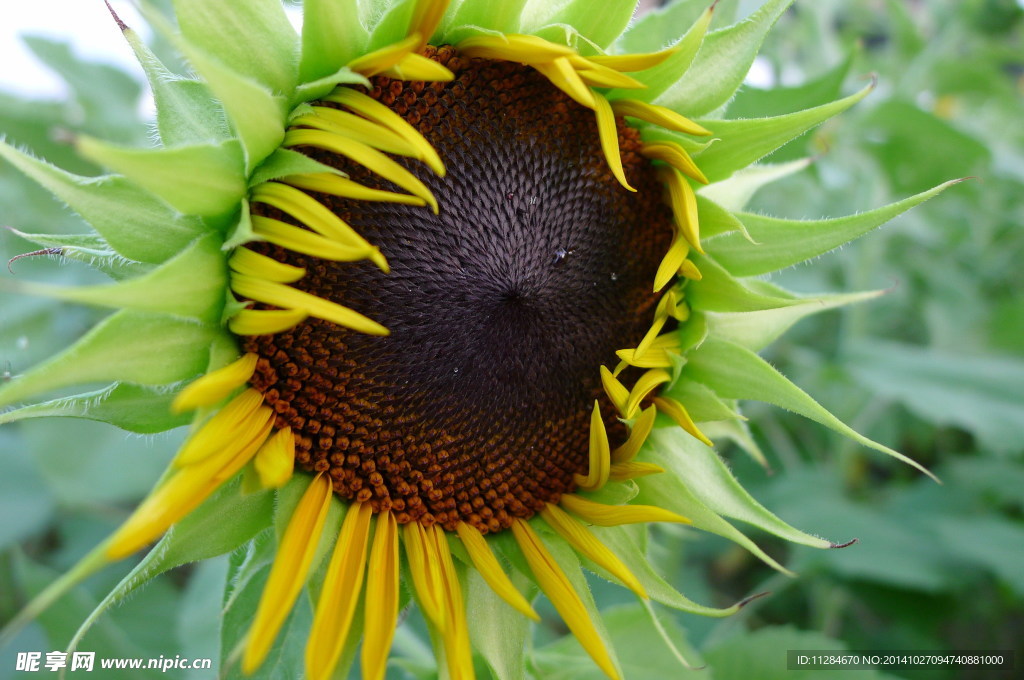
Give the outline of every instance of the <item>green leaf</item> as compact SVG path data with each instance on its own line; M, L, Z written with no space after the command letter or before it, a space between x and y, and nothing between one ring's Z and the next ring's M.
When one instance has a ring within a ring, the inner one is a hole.
M290 149L279 148L259 165L250 178L249 183L250 188L262 183L291 175L311 173L327 173L339 175L343 174L337 169L319 162L306 155Z
M364 53L369 39L369 31L361 21L356 2L331 0L306 0L303 4L302 49L300 72L300 81L306 83L328 76L338 71L355 58Z
M56 506L55 500L43 477L30 457L24 456L21 447L15 445L13 433L8 430L0 433L0 516L9 519L0 524L0 549L6 550L14 544L40 531L47 525ZM5 413L0 413L0 423L4 422ZM9 521L15 517L18 521Z
M107 317L69 348L23 375L13 379L0 388L0 406L15 403L33 395L59 388L83 383L123 381L147 385L169 384L194 377L205 369L208 359L208 349L219 329L158 314L125 310Z
M652 444L649 459L667 470L685 483L699 500L719 515L744 522L791 542L816 548L828 548L834 546L831 542L796 529L780 519L757 502L738 482L715 451L677 427L655 428L650 435Z
M797 322L808 316L852 304L876 298L882 295L883 291L871 291L862 293L830 295L806 298L795 298L793 305L767 310L729 313L709 312L705 314L708 324L708 334L716 339L732 342L756 353L773 342Z
M168 148L135 149L113 146L92 138L82 137L77 144L79 151L88 158L126 176L130 180L154 194L182 213L206 216L215 216L232 211L245 193L245 167L241 145L234 139L215 144L206 144Z
M916 468L934 479L934 475L918 463L894 450L864 437L847 426L752 351L730 342L710 339L687 355L688 362L683 370L683 379L695 380L706 384L720 396L725 398L757 400L779 406L822 424L864 446L880 451Z
M723 208L732 211L742 211L759 189L766 185L784 178L810 166L811 159L805 158L784 163L774 164L757 164L738 170L728 178L701 188L700 195L715 202Z
M458 4L453 13L450 11L442 23L441 32L443 40L449 31L464 26L479 26L494 30L504 34L521 33L520 25L522 10L529 0L491 0L487 3L470 0Z
M879 397L899 401L923 420L938 425L954 425L966 429L979 439L983 447L1005 454L1020 452L1023 448L1020 436L1021 415L1024 411L1024 362L1008 357L975 357L897 343L863 340L851 344L842 357L845 368L858 381Z
M940 544L948 547L958 560L983 569L993 574L1013 589L1018 596L1024 594L1024 554L1019 548L1024 542L1024 529L1017 523L993 516L974 516L970 517L944 517L937 519L935 526Z
M21 171L66 203L97 231L113 249L129 259L154 263L162 262L194 239L203 226L196 220L180 217L160 201L141 191L124 178L112 176L90 178L74 175L28 155L0 141L0 155Z
M774 117L732 120L706 120L701 122L718 140L694 158L700 168L711 182L721 181L758 160L814 127L846 110L866 96L874 88L873 83L852 95L818 107Z
M618 38L629 23L636 6L636 0L605 0L597 4L589 0L564 0L554 3L547 0L528 0L521 14L520 32L530 34L550 25L561 24L572 26L578 34L594 45L605 48ZM493 27L489 21L482 25Z
M730 27L712 32L705 38L690 67L675 83L654 99L654 103L668 107L688 116L705 115L719 108L729 100L743 82L766 35L775 22L788 7L793 0L768 0L761 8L747 19Z
M697 18L685 34L677 40L675 34L667 41L648 41L643 46L621 47L623 52L637 51L644 52L660 50L665 42L677 49L675 53L662 63L651 68L630 74L648 87L644 90L626 89L612 89L606 95L610 100L622 98L633 98L648 102L653 100L679 81L691 66L705 38L713 16L714 4ZM660 27L661 31L667 26L679 24L663 23ZM657 12L650 12L645 18L659 15ZM632 46L636 41L628 41ZM673 12L670 7L667 12Z
M272 92L288 96L297 84L299 51L298 38L287 17L279 0L247 0L243 2L210 2L206 0L173 0L175 14L182 32L189 43L207 50L215 50L220 61L234 71L265 86Z
M694 261L702 274L701 281L691 281L686 288L686 299L692 310L703 312L748 312L782 308L799 304L801 302L791 295L773 291L766 293L758 291L752 283L742 282L713 259L694 254L689 257Z
M465 572L467 620L471 622L470 633L473 649L482 655L497 680L518 680L525 675L524 653L530 636L531 621L513 609L491 589L475 569L469 567ZM510 577L521 592L535 589L525 577L514 572Z
M128 431L144 434L156 433L188 424L191 419L191 414L173 414L170 407L175 393L129 384L115 383L104 389L31 405L0 413L0 425L28 419L44 417L65 417L84 418L109 423Z
M845 217L820 220L790 220L745 213L737 216L744 225L754 242L750 242L738 234L724 234L704 242L705 249L731 273L737 276L754 276L786 268L825 253L865 234L904 212L937 195L961 180L954 180L917 195L878 209Z
M108 285L67 287L0 279L0 288L21 294L38 295L67 301L106 307L164 313L209 322L217 321L220 316L227 284L224 257L218 240L211 235L197 241L168 262L139 277Z
M156 103L157 127L163 146L184 146L206 142L219 142L230 136L224 113L214 101L205 85L199 81L180 77L170 72L133 30L125 28L123 32L145 72Z

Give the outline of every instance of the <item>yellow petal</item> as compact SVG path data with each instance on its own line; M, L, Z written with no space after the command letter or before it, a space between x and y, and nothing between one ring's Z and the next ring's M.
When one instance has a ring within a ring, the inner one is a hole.
M179 393L172 403L172 410L176 413L180 413L204 406L211 406L221 401L239 387L245 384L253 376L258 358L255 353L247 353L237 360L226 366L206 374L192 382Z
M334 90L325 100L341 104L372 121L389 129L401 136L420 151L419 158L429 166L440 177L445 177L445 168L436 151L418 130L389 108L365 94L348 87L342 86Z
M622 416L624 416L626 406L629 396L629 392L614 376L605 366L600 366L600 373L603 387L607 395Z
M184 443L174 460L174 464L179 467L194 464L223 450L226 445L236 439L250 437L266 423L266 417L261 418L257 412L264 400L260 392L252 388L248 388L233 399L212 417Z
M632 356L633 360L639 360L644 359L663 329L669 317L668 313L658 313L656 309L655 319L642 340L633 351ZM662 299L663 302L675 293L670 290Z
M365 629L361 660L363 680L383 680L387 661L397 622L399 593L398 535L396 520L389 510L378 515L369 562L369 573L367 581L366 600Z
M448 69L437 62L418 54L412 53L404 56L398 63L382 72L383 75L402 80L434 82L451 82L454 78L454 74Z
M702 279L702 274L692 260L687 259L682 262L679 272L685 277L692 280L699 281Z
M436 552L436 546L432 538L429 539L423 526L414 520L403 528L403 539L414 586L423 612L427 618L442 635L446 628L446 616L443 604L444 596L441 570L440 557Z
M653 428L657 413L656 407L652 405L642 411L633 424L627 441L611 453L611 459L614 464L622 464L631 461L637 454Z
M676 275L689 253L690 246L681 229L677 228L671 245L661 262L655 276L653 292L659 292L671 282L672 278Z
M583 603L566 576L528 523L516 518L511 527L514 536L538 583L570 630L602 671L610 678L618 680L619 675Z
M576 495L567 494L562 496L560 503L562 507L590 523L599 526L618 526L624 524L656 522L667 522L691 524L691 520L672 512L655 506L635 505L607 505L588 500Z
M646 591L629 569L603 544L585 527L554 504L547 504L540 514L547 523L575 549L606 570L641 598L647 598Z
M264 203L287 213L301 224L329 239L354 247L364 247L369 248L370 244L346 223L320 202L297 188L277 182L265 182L254 189L249 200L254 203Z
M451 680L473 680L475 676L472 660L472 654L461 588L450 552L445 533L440 526L434 525L426 529L427 540L432 540L434 546L433 551L439 561L442 587L441 595L445 614L446 623L443 638L446 659Z
M673 364L669 352L662 350L650 349L644 353L639 357L636 356L636 350L617 350L616 354L622 361L622 369L626 366L632 366L640 368L671 368ZM616 372L621 373L618 367Z
M359 332L371 335L384 336L388 335L388 331L385 327L355 311L319 297L284 285L235 274L231 280L231 288L241 296L263 303L287 309L301 309L313 316Z
M708 184L708 180L690 157L687 151L677 144L670 142L645 143L641 148L641 155L652 160L658 160L667 163L684 174L704 184Z
M618 142L618 132L615 116L609 103L602 95L596 94L594 98L594 108L596 113L599 135L602 149L612 172L621 185L630 191L637 191L628 183L623 170Z
M275 219L261 216L251 217L254 233L262 239L296 252L334 261L347 262L369 259L386 272L390 271L386 262L378 249L368 244L353 245L341 243L308 230L297 227Z
M484 536L476 529L468 524L460 522L456 528L457 532L465 547L477 571L496 594L512 607L532 620L540 622L540 618L524 597L514 586L490 548Z
M427 202L417 196L381 190L368 187L352 180L328 173L314 173L288 176L279 180L305 190L313 191L354 200L388 202L419 206L425 206Z
M228 322L228 329L236 335L245 336L269 335L279 333L292 328L308 318L309 314L303 310L290 309L286 310L252 310L246 309L240 311L230 318Z
M224 449L196 464L178 470L147 497L110 539L106 551L108 558L114 560L127 556L157 538L206 499L222 482L236 474L251 458L269 435L272 428L271 409L263 405L254 416L267 420L264 426L251 440L235 439Z
M589 446L589 470L586 476L575 474L574 478L576 485L585 490L596 490L602 488L607 482L610 464L610 448L606 430L598 402L595 401L590 423Z
M713 446L713 443L699 430L683 405L677 401L673 399L665 397L655 397L654 402L658 410L670 417L684 430L708 446Z
M598 98L583 81L567 57L558 57L548 62L534 63L533 68L545 76L554 85L560 89L582 106L593 109L595 108L595 100Z
M414 9L408 30L409 34L419 34L422 39L421 47L427 43L433 35L437 28L449 4L449 0L418 0Z
M295 439L290 427L286 427L269 438L255 455L254 466L263 488L277 488L283 486L291 477L294 469L295 449Z
M419 49L423 40L418 33L413 33L403 40L371 52L355 59L347 64L348 68L367 77L379 74L396 64L407 54Z
M630 396L626 406L626 418L633 418L641 402L645 398L661 385L671 381L671 375L666 371L662 369L650 369L643 374L637 381L630 393Z
M344 156L360 164L411 193L424 199L436 214L438 210L437 202L430 190L417 178L396 162L370 146L342 136L320 130L300 129L292 129L286 133L283 145L287 147L307 145L324 149Z
M643 83L614 69L577 55L569 58L574 67L585 84L592 87L635 89L642 89L648 87Z
M637 462L625 462L611 465L610 481L621 482L641 477L665 472L664 468L651 463Z
M250 629L242 663L243 673L250 674L260 666L268 653L278 632L304 585L307 574L318 544L332 496L332 486L329 478L320 474L314 478L296 507L278 547L274 562L260 600L254 620Z
M670 109L629 98L624 98L612 102L612 107L617 115L634 117L660 126L664 128L681 132L692 135L706 136L712 133L698 124ZM591 57L591 61L597 61L596 57Z
M274 259L245 248L238 248L227 262L233 271L269 281L275 281L279 283L294 283L306 275L306 270Z
M305 656L306 669L309 680L330 680L345 645L362 588L366 565L366 557L372 508L368 503L354 503L348 509L326 573L306 647Z
M676 225L690 244L700 253L705 253L700 243L699 226L699 219L695 193L689 182L675 168L670 168L658 174L660 178L665 182L669 192L670 203L673 211Z
M293 118L290 122L291 126L306 126L340 134L385 152L405 156L416 157L419 151L403 137L379 124L352 113L328 107L314 106L312 114L306 114Z
M527 64L535 64L543 62L550 62L557 58L575 55L575 51L569 47L555 44L535 36L514 34L500 36L488 35L475 36L462 41L455 47L462 56L470 58L475 57L511 61Z
M592 62L623 72L634 72L649 69L662 63L679 49L672 47L655 53L628 54L622 55L597 55L586 58Z

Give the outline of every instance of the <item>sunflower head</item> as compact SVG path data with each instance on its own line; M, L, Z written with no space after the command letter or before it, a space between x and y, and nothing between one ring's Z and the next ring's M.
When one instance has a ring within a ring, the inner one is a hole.
M304 626L306 675L327 679L352 662L358 641L363 678L383 678L399 613L411 596L426 619L440 664L450 678L474 677L474 648L499 677L515 677L537 593L544 593L597 665L612 679L622 674L581 571L581 565L663 605L715 617L736 612L696 604L666 585L645 560L645 526L654 522L688 524L730 538L785 571L728 521L738 519L805 546L838 547L786 525L745 493L714 449L712 438L734 440L764 462L745 427L738 400L756 399L788 408L904 461L901 455L854 433L756 354L801 317L874 295L798 297L758 278L833 249L942 190L848 218L801 222L744 213L743 204L759 186L798 168L749 165L862 98L870 87L837 101L771 118L728 120L727 107L767 31L791 2L770 0L744 22L710 31L714 5L694 14L665 49L660 15L630 24L635 2L405 1L306 0L300 35L277 0L210 2L174 0L174 22L144 3L149 22L180 50L198 77L173 75L122 22L157 99L158 146L138 150L80 137L77 150L114 173L97 178L75 176L4 143L0 155L65 201L96 230L78 238L20 234L70 258L84 238L98 245L90 259L116 282L72 289L18 281L10 289L116 310L66 351L0 387L0 406L77 384L103 382L103 390L27 405L0 414L0 424L45 413L92 418L152 432L189 423L189 437L164 476L120 529L25 612L24 620L97 567L159 541L139 567L148 578L185 561L247 547L230 587L262 590L260 598L229 598L229 619L252 618L224 662L252 674L266 662L284 625ZM304 590L314 601L306 623L285 623Z

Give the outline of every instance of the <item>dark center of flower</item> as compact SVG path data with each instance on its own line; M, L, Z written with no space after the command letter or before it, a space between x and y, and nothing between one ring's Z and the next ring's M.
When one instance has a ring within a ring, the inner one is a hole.
M448 47L426 52L456 74L450 83L407 82L375 76L369 94L419 129L445 162L448 176L439 179L419 163L400 161L430 187L439 203L440 215L422 207L313 195L384 252L392 271L386 275L369 262L336 263L261 244L262 253L308 270L296 287L352 308L389 328L390 337L371 337L313 318L284 333L246 339L246 349L261 356L253 382L279 414L278 427L290 426L296 435L298 463L305 469L328 472L339 495L395 511L398 522L439 523L450 531L462 520L485 532L507 528L514 517L527 518L574 487L573 474L587 472L589 421L595 398L600 400L613 447L626 437L600 387L599 367L617 365L616 350L634 346L649 328L657 298L651 291L655 271L671 240L671 216L652 168L638 155L638 132L618 122L619 142L627 178L639 193L628 192L613 178L601 149L593 112L576 104L535 70L515 63L460 58ZM370 187L399 190L357 164L319 149L299 149ZM259 213L296 223L270 207L258 204Z

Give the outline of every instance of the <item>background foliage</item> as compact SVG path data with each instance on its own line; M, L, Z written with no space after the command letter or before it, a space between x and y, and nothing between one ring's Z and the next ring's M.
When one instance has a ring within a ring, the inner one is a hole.
M752 403L746 408L753 430L773 466L769 475L741 455L730 456L737 476L765 505L798 527L840 542L858 537L859 545L823 553L754 536L800 576L780 576L727 541L679 528L657 529L649 549L660 570L689 595L707 604L726 605L755 592L773 592L724 621L658 611L671 638L701 670L684 672L626 591L592 579L628 678L756 679L785 678L785 649L1015 649L1024 664L1024 458L1024 269L1024 200L1024 10L1012 0L817 0L796 3L770 36L757 67L776 83L771 90L748 86L729 107L729 117L775 115L822 103L856 88L864 74L877 73L878 89L855 109L775 153L773 163L813 157L809 167L759 193L752 208L789 217L834 216L881 205L955 177L974 177L851 247L779 276L786 287L805 292L889 289L879 300L805 321L768 350L768 359L854 428L929 465L946 483L942 486L798 417ZM181 438L177 432L143 439L91 422L38 420L0 428L0 622L113 529L155 480ZM0 93L0 129L7 137L77 173L97 172L69 149L70 135L82 132L118 141L145 143L148 127L135 114L142 91L138 75L79 60L60 42L29 38L32 49L70 84L69 100L26 102ZM178 569L148 586L102 619L80 647L106 657L217 657L221 584L229 566L226 558ZM91 309L12 296L0 289L0 373L18 373L81 335L99 314ZM16 650L60 650L92 607L128 570L122 563L99 572L0 651L0 678L12 675ZM78 232L77 219L5 164L0 167L0 224L53 233ZM598 678L597 669L555 622L538 629L531 668L543 678ZM398 633L395 650L403 657L388 677L434 677L425 634L414 614ZM11 264L18 277L69 283L89 279L85 267L34 257ZM841 678L994 678L995 672L939 670L843 671ZM715 21L725 25L759 3L721 0ZM11 233L0 231L3 259L34 249ZM705 3L685 0L673 16L685 19ZM210 678L210 673L150 673L153 677Z

